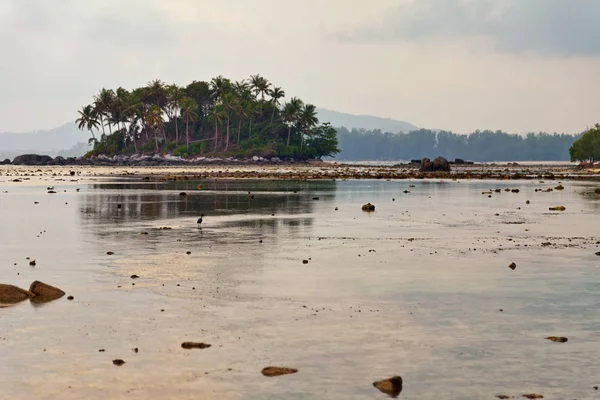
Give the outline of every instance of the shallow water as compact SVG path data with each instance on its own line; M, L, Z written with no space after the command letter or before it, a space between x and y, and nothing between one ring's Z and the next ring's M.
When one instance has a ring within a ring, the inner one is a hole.
M58 194L48 195L45 187L4 184L0 188L0 216L4 228L0 232L0 282L27 287L35 279L63 288L74 300L61 299L41 306L26 302L0 309L0 398L127 399L167 398L188 399L386 399L370 383L397 374L404 378L403 399L492 399L499 394L541 393L548 399L589 399L599 395L592 387L600 383L600 368L596 355L600 349L600 264L597 222L600 196L590 194L599 183L563 182L566 190L535 194L534 189L554 187L557 182L345 181L294 182L270 181L187 181L149 182L112 178L74 186L55 186ZM298 374L276 378L262 378L259 371L268 364L298 368ZM182 341L199 341L212 344L207 350L183 350ZM520 193L503 192L482 195L483 190L519 187ZM363 213L359 207L369 201L377 206L376 213ZM568 336L568 343L558 344L543 339L548 336ZM566 205L565 213L549 212L549 206ZM207 215L200 230L195 223L200 212ZM127 361L121 368L111 364L117 358ZM29 267L26 257L36 258L37 267Z

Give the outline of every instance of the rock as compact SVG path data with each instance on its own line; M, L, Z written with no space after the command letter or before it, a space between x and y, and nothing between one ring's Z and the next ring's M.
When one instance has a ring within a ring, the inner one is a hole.
M114 253L115 252L109 251L105 254L110 255L114 255Z
M545 396L541 395L533 393L534 394L524 394L523 397L529 399L543 399L544 397Z
M182 192L178 195L182 196L186 196L188 194L186 192Z
M433 171L439 171L450 172L451 168L449 163L445 158L441 157L438 157L434 159L433 164Z
M210 346L212 345L198 342L183 342L181 345L182 348L187 349L206 349L212 347Z
M121 366L125 364L125 361L120 359L116 359L112 361L115 366Z
M495 398L502 399L510 399L510 396L504 395L498 395L494 397L497 397Z
M463 159L457 158L456 158L454 162L457 165L461 165L465 164L465 161Z
M599 188L595 190L595 193L599 195L600 195L600 188Z
M305 260L302 261L303 264L308 264L309 262L309 261L305 259Z
M14 158L11 165L51 165L55 162L51 157L46 155L28 154L23 154L25 155L20 155Z
M311 199L317 201L321 198L318 197L314 197Z
M600 256L600 252L596 252L595 254L596 256Z
M394 376L394 377L384 380L373 383L373 386L382 392L392 397L397 397L401 393L403 385L403 379L399 376Z
M420 162L420 166L419 171L424 172L428 172L433 171L433 164L432 164L430 159L428 158L423 158Z
M11 160L9 159L5 159L1 162L0 163L0 164L5 165L9 165L11 164Z
M514 270L516 269L516 265L514 262L510 264L509 267L510 269Z
M557 206L553 207L550 207L549 210L552 211L565 211L566 209L566 207L562 206Z
M65 292L58 288L49 285L39 281L35 281L30 285L29 291L37 296L36 301L44 302L47 301L55 300L64 296Z
M563 337L549 336L551 337L546 337L546 339L556 343L565 343L569 340L568 339L567 337Z
M265 367L261 372L263 376L269 377L273 377L297 373L298 371L297 369L281 367L268 366L270 367Z
M71 300L70 301L74 300L74 297L71 295L67 297L67 300Z
M30 266L36 266L36 260L31 260L29 263Z
M133 279L137 279L140 277L138 275L134 274L129 278Z
M30 292L15 286L6 284L0 284L0 304L12 304L20 302L31 298L35 296L34 294Z
M361 209L366 212L371 212L375 211L375 206L370 203L366 203L368 204L364 204Z
M557 190L561 191L559 190L564 190L564 187L560 184L553 189Z

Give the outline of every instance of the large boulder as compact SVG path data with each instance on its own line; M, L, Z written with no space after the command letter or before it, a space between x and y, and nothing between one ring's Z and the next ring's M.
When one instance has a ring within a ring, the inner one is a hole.
M60 289L44 283L39 281L34 281L31 285L29 291L36 296L34 299L37 302L45 302L55 300L65 295L65 292Z
M1 165L7 165L11 164L11 160L9 159L4 159L4 160L0 162Z
M46 155L29 154L26 154L15 157L11 164L15 165L52 165L54 161L50 156Z
M403 387L403 379L399 376L394 376L394 377L380 381L374 382L373 386L382 392L394 398L399 396L402 391Z
M433 165L430 159L428 158L423 158L420 163L420 171L423 172L428 172L433 171Z
M18 287L12 285L4 284L0 284L0 304L12 304L20 302L34 297L34 294Z
M449 162L444 158L442 157L438 157L434 159L433 164L433 171L437 171L450 172L451 168Z

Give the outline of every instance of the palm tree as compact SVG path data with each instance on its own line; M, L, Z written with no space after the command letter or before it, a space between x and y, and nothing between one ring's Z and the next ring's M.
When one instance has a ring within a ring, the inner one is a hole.
M286 146L289 147L290 143L292 126L298 123L300 113L303 108L303 103L299 98L293 97L289 102L285 104L283 111L283 121L287 124L288 128L288 133L287 142Z
M219 102L224 94L231 88L231 84L230 80L223 77L223 76L219 75L211 80L210 84L211 94L215 102Z
M166 106L167 102L167 91L165 83L158 79L156 79L147 83L146 87L144 89L144 102L149 105L157 105L160 109L164 110Z
M251 84L251 85L256 96L261 95L262 102L263 100L264 102L264 97L267 92L268 92L271 85L267 80L258 74L250 76Z
M77 112L79 113L79 118L76 119L76 123L78 124L78 129L83 130L84 128L90 131L92 135L94 142L97 142L94 134L93 129L98 129L99 125L98 119L97 119L92 106L91 105L87 105Z
M156 131L161 129L164 124L162 117L162 111L158 105L154 104L147 110L146 115L146 123L148 127L152 128L154 132L155 146L156 153L160 152L159 151L158 144L158 137Z
M304 144L304 135L309 133L312 128L317 125L319 121L317 117L316 108L313 104L306 104L300 112L299 117L299 122L302 129L301 132L301 148Z
M278 108L280 104L279 100L285 97L285 92L279 87L274 87L273 89L268 91L269 96L271 96L271 102L273 105L273 109L271 119L271 123L272 125L274 119L275 113Z
M214 122L215 126L215 140L214 138L215 143L213 152L217 151L218 143L218 127L220 123L221 125L223 118L227 117L226 116L226 112L223 109L221 105L218 105L214 107L210 116L210 119Z
M225 151L227 151L229 145L230 121L231 113L237 111L237 100L234 94L228 93L222 96L222 107L226 114L226 142Z
M169 85L166 89L166 112L170 122L175 121L176 145L180 144L179 143L179 134L178 130L179 120L179 114L181 110L181 101L184 96L184 92L181 88L176 85Z
M103 134L105 134L104 125L104 119L109 116L111 106L113 102L115 94L112 90L108 90L104 88L100 90L99 94L94 97L94 113L99 119L100 124L102 128ZM112 134L110 122L109 125L109 132Z
M179 101L179 105L181 109L182 116L186 119L186 141L187 151L189 155L189 122L191 121L193 122L198 116L197 110L198 106L196 102L192 98L184 97Z

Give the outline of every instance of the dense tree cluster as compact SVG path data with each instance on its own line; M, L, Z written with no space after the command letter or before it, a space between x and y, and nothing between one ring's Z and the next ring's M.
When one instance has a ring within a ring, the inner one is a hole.
M184 87L166 84L159 80L149 82L146 86L129 91L121 87L115 90L103 89L95 96L92 104L83 107L76 122L81 130L89 130L92 135L90 142L95 145L90 154L104 154L111 155L138 152L171 153L181 156L190 156L208 152L234 156L250 156L254 155L305 158L316 158L335 155L338 151L337 146L336 130L328 124L319 124L315 106L293 97L283 104L285 93L282 88L274 86L261 75L252 75L249 80L235 81L219 76L209 82L195 81Z
M460 158L479 162L502 161L569 161L569 148L579 136L563 134L530 133L526 135L509 134L499 131L477 131L467 135L456 134L446 131L419 130L399 134L387 133L377 130L372 131L341 128L338 132L339 147L341 151L337 158L344 160L388 160L392 161L418 159L425 157L443 156L448 159Z
M595 126L587 131L576 141L573 144L569 150L571 159L571 161L578 161L594 163L596 161L600 160L600 124L596 124Z

